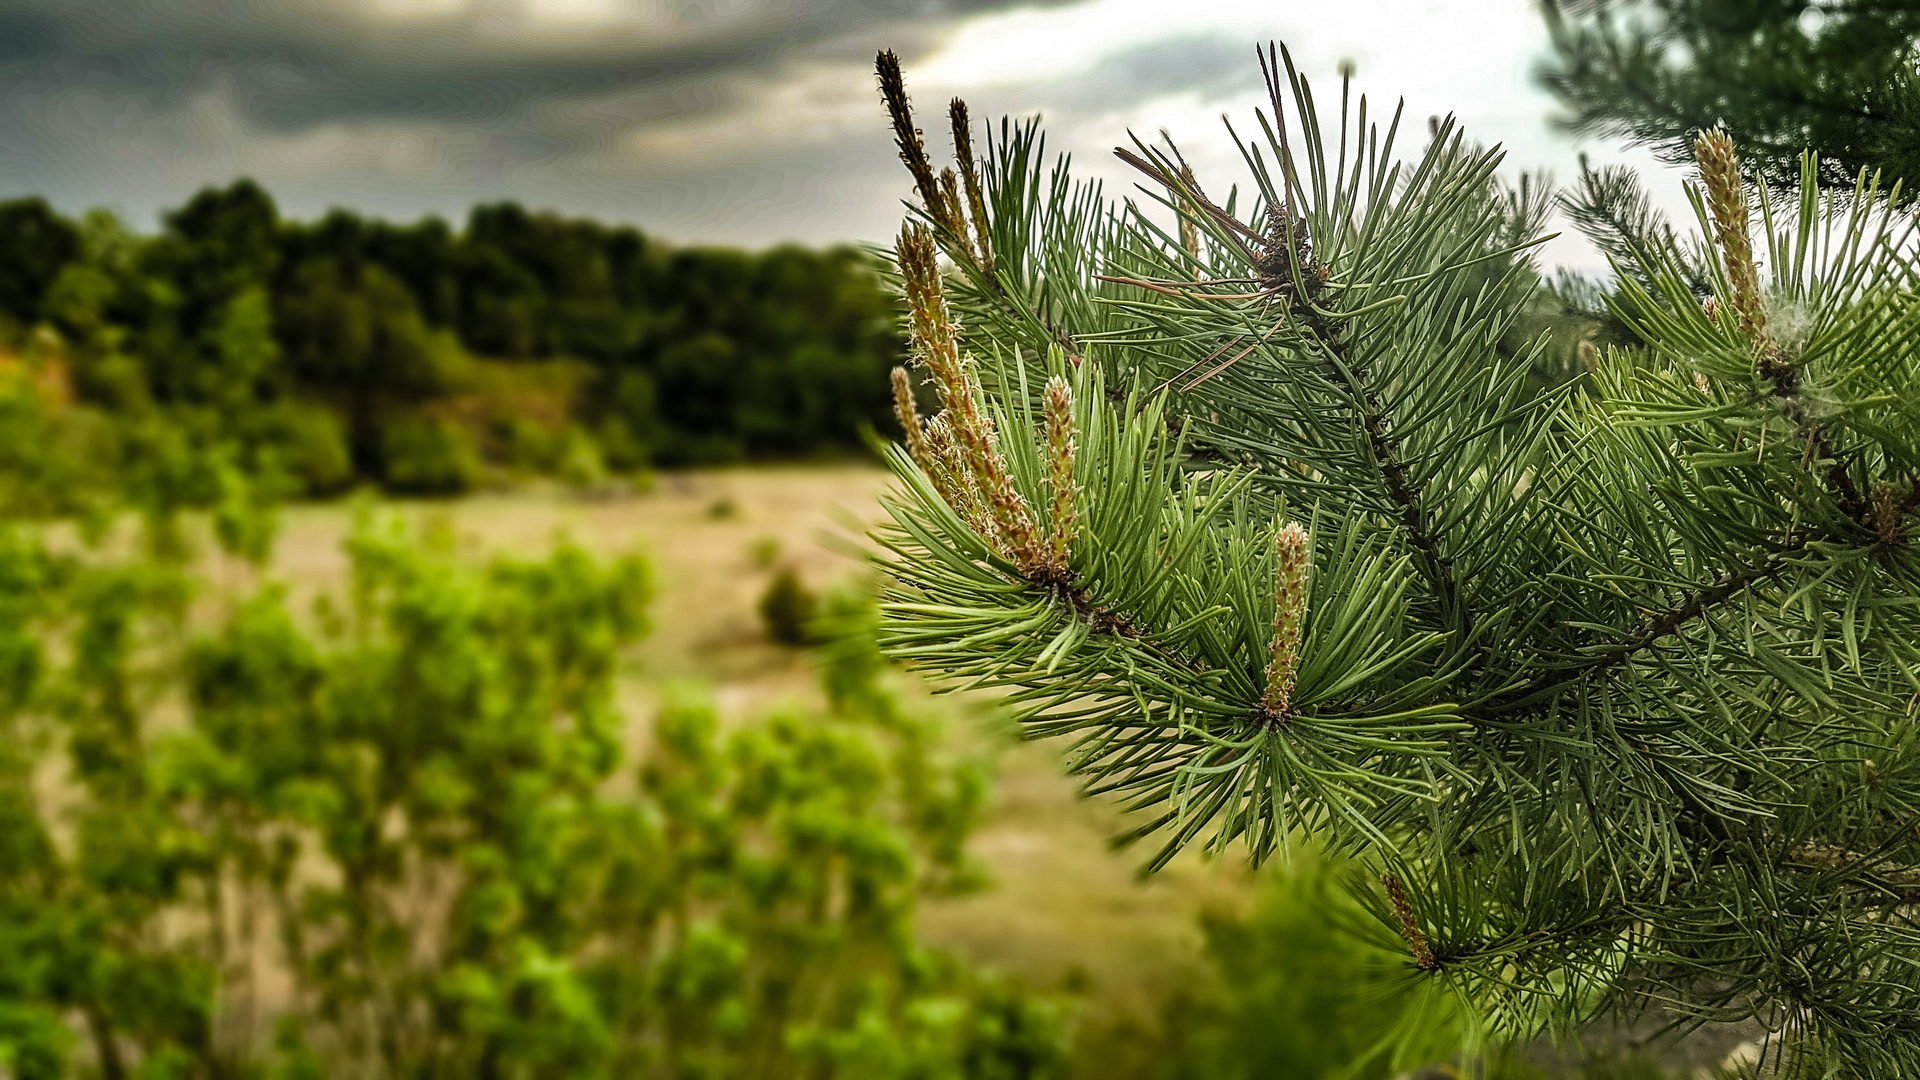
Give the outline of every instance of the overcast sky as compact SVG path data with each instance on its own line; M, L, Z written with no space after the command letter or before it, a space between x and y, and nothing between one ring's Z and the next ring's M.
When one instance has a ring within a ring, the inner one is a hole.
M1252 48L1271 37L1288 45L1325 100L1337 100L1337 65L1350 59L1377 110L1404 95L1418 145L1428 114L1457 112L1473 140L1507 146L1510 165L1573 175L1577 151L1652 167L1649 156L1576 143L1550 126L1553 103L1531 80L1546 39L1533 0L818 0L0 0L0 197L41 193L66 212L105 204L142 229L203 185L254 176L292 217L313 217L336 205L403 220L434 212L458 221L474 202L512 198L531 206L633 223L674 242L746 244L884 239L896 226L908 182L891 149L870 66L877 47L899 51L937 158L947 154L942 104L955 93L969 98L976 117L1042 113L1053 147L1073 153L1077 171L1109 179L1111 192L1132 184L1109 153L1128 131L1171 130L1212 191L1234 179L1238 160L1217 117L1250 118L1262 96ZM1551 247L1547 261L1592 267L1595 258L1571 239ZM1683 207L1676 173L1653 178L1668 207Z

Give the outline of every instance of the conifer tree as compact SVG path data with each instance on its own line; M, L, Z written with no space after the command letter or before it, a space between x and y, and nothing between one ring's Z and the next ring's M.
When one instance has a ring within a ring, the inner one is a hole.
M1694 133L1723 126L1742 146L1748 169L1771 183L1791 186L1799 181L1801 153L1809 147L1821 154L1820 183L1850 190L1860 169L1884 171L1887 180L1920 181L1920 81L1915 80L1914 49L1920 42L1920 6L1909 0L1542 0L1554 49L1541 80L1568 108L1565 125L1576 132L1629 138L1677 164L1689 161Z
M1526 382L1530 356L1495 347L1529 302L1540 214L1497 180L1500 157L1444 123L1403 159L1398 110L1384 123L1345 84L1328 119L1282 50L1261 55L1271 101L1240 145L1252 184L1245 194L1195 173L1169 139L1116 150L1141 176L1140 196L1116 203L1048 156L1036 121L1002 121L976 160L964 104L953 103L956 169L936 173L892 54L879 56L880 87L918 195L895 252L919 380L940 403L925 419L906 376L895 382L906 443L893 449L883 644L952 688L998 688L1034 737L1059 737L1070 772L1143 814L1155 869L1180 850L1244 848L1256 862L1305 841L1369 864L1364 898L1412 979L1479 1018L1466 1046L1575 1029L1602 1009L1662 1004L1687 1024L1757 1016L1777 1031L1770 1058L1796 1075L1920 1076L1920 746L1920 564L1912 545L1920 465L1920 305L1914 293L1913 226L1868 176L1842 199L1822 195L1812 158L1782 202L1750 186L1724 132L1696 139L1700 260L1657 232L1619 284L1619 311L1644 344L1588 353L1592 380L1541 392Z

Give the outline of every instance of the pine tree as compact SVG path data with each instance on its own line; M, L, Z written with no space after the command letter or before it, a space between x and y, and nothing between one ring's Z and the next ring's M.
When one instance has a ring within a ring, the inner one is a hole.
M1620 285L1619 310L1644 345L1588 352L1592 380L1541 392L1527 383L1530 354L1496 347L1531 299L1530 221L1495 176L1501 158L1442 122L1427 145L1400 160L1398 110L1383 127L1345 84L1331 124L1283 51L1262 54L1271 101L1242 147L1253 190L1217 198L1169 140L1115 151L1142 175L1141 197L1115 203L1047 157L1037 122L1002 121L976 161L964 104L952 105L958 169L935 173L893 55L879 57L881 89L919 196L895 250L918 378L941 403L924 421L907 381L896 398L908 441L893 449L884 645L952 688L998 688L1034 737L1058 737L1084 786L1145 813L1155 869L1180 850L1244 847L1256 863L1297 842L1339 851L1371 865L1365 901L1405 959L1402 975L1469 1005L1479 1022L1467 1045L1575 1029L1602 1009L1663 1004L1685 1024L1758 1016L1779 1032L1773 1059L1799 1075L1920 1075L1920 745L1920 566L1910 540L1920 492L1920 323L1910 221L1867 179L1841 199L1822 195L1811 158L1785 203L1749 188L1724 133L1697 140L1702 259L1691 264L1658 229Z
M1770 182L1791 187L1799 181L1802 150L1811 147L1823 156L1816 177L1825 185L1850 190L1860 169L1884 170L1888 179L1920 180L1920 83L1915 79L1914 50L1920 39L1920 5L1902 0L1543 0L1554 49L1541 80L1570 110L1565 124L1576 132L1629 138L1677 164L1689 161L1696 132L1723 126L1741 144L1749 168Z

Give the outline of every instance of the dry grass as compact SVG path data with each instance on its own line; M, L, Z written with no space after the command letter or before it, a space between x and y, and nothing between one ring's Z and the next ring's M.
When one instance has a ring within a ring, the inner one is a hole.
M654 630L633 656L620 691L637 750L646 742L646 721L663 681L695 679L711 685L724 714L740 721L774 700L816 694L804 657L770 643L760 629L756 603L774 569L789 565L814 586L861 571L856 561L821 542L854 536L845 521L876 521L886 474L866 466L737 469L668 475L651 492L589 502L553 490L479 496L454 502L386 504L409 517L445 522L472 556L540 553L560 534L600 553L640 550L655 567ZM962 738L997 752L1000 766L992 807L972 846L993 877L988 890L923 906L923 936L1034 985L1086 994L1089 1022L1098 1028L1150 1026L1162 994L1187 982L1200 967L1199 912L1208 907L1238 906L1249 892L1244 872L1184 858L1149 881L1137 879L1138 853L1113 853L1107 842L1122 820L1109 804L1081 799L1059 774L1051 747L1016 742L973 709L948 705ZM343 580L346 564L339 544L353 513L345 506L306 506L287 511L273 572L298 592L317 591ZM779 547L770 566L754 556L770 539Z

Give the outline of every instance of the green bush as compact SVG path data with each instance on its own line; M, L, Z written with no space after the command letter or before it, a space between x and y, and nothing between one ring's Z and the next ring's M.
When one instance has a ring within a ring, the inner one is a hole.
M394 492L423 495L451 495L465 493L478 483L483 473L482 463L466 431L451 420L431 415L403 414L388 424L382 438L386 485Z
M1203 920L1207 954L1214 974L1211 992L1174 1015L1169 1026L1183 1033L1168 1061L1167 1077L1182 1080L1254 1080L1258 1078L1385 1080L1401 1071L1447 1058L1458 1044L1456 1005L1440 988L1411 979L1402 957L1357 933L1363 910L1342 885L1342 869L1303 856L1292 868L1269 875L1251 912L1242 918L1214 914ZM1394 1058L1388 1038L1397 1033L1423 1031L1428 1034Z
M257 435L264 455L270 456L272 468L286 475L299 493L312 496L335 495L352 485L355 475L354 466L341 422L332 411L320 405L292 400L283 400L261 410Z
M1164 1027L1174 1035L1156 1050L1164 1080L1384 1080L1398 1076L1473 1076L1483 1080L1666 1080L1675 1075L1648 1059L1600 1045L1583 1051L1570 1047L1556 1069L1531 1062L1525 1047L1494 1046L1485 1060L1464 1073L1453 1066L1464 1032L1476 1019L1460 996L1414 971L1392 938L1382 935L1358 894L1372 883L1354 865L1300 853L1288 866L1274 868L1262 883L1253 908L1242 916L1215 912L1201 919L1211 976L1201 993L1179 996L1169 1004Z
M567 545L545 559L462 566L445 537L368 519L351 536L352 588L319 608L316 630L270 585L197 634L187 620L196 585L177 561L51 553L27 533L0 531L0 1056L14 1076L825 1077L1034 1080L1058 1073L1065 1021L1054 1007L914 943L915 899L977 881L964 852L986 791L982 765L944 753L938 730L882 688L869 602L841 594L827 606L841 634L824 653L826 710L789 709L725 730L697 691L670 694L638 768L625 768L612 682L624 648L646 630L647 571L631 558L604 564ZM56 774L62 791L50 800L36 785ZM267 530L234 527L236 547ZM234 495L236 518L258 505Z
M759 602L759 613L769 638L779 644L796 647L810 643L813 639L812 624L818 613L819 597L803 583L796 571L787 566L778 571L770 581Z
M553 471L560 480L575 487L590 488L603 483L608 479L608 466L600 447L589 433L577 425L569 425L560 433L558 458Z

